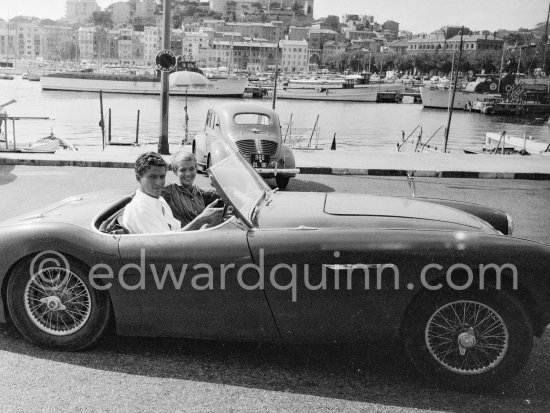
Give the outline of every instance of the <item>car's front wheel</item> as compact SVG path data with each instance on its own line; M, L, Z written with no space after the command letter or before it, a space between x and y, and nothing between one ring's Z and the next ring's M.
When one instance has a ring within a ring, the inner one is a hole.
M12 321L24 337L39 346L58 350L73 351L80 350L95 344L105 331L109 323L110 311L108 294L93 287L88 278L89 272L85 266L71 257L65 257L58 253L53 256L42 253L32 258L26 259L17 265L10 277L7 288L7 304Z
M412 362L418 370L428 378L451 387L471 390L494 386L502 383L519 372L528 360L532 346L533 335L531 322L522 304L515 298L503 291L485 290L477 291L452 292L424 294L415 301L404 320L403 328L406 350Z

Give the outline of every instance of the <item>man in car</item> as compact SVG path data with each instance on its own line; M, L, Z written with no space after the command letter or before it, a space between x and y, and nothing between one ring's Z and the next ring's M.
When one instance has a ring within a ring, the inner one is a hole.
M131 234L160 233L180 230L181 226L179 221L175 219L170 208L164 199L160 196L165 184L167 165L162 156L154 152L148 152L139 156L135 163L135 169L136 179L139 185L133 198L129 204L125 207L121 223Z
M139 185L133 198L124 210L121 221L122 226L132 234L141 234L160 233L183 230L191 230L200 229L207 225L213 225L221 222L222 208L207 208L191 222L182 228L179 220L174 218L171 208L161 195L166 179L167 165L162 156L154 152L148 152L139 156L135 163L135 174Z

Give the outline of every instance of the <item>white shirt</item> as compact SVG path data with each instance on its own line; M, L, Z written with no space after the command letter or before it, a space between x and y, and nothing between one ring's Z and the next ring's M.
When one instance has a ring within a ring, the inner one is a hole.
M134 197L130 203L126 205L122 218L122 225L133 234L140 234L161 233L180 230L181 226L179 220L175 219L169 206L162 197L155 198L144 193L138 188Z

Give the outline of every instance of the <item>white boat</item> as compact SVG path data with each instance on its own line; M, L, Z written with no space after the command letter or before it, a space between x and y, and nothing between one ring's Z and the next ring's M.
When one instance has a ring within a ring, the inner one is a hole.
M59 149L78 150L75 146L63 140L58 138L52 133L50 135L39 139L27 146L21 147L16 149L22 152L41 153L55 153Z
M96 73L88 71L54 73L41 76L40 81L43 90L88 91L96 92L100 90L107 93L116 93L154 95L160 94L161 88L160 77L150 74L136 74L135 69L130 73ZM207 79L202 70L197 67L193 61L187 60L178 60L177 70L169 74L170 95L183 96L220 97L234 97L239 98L243 97L248 81L244 78L229 77L225 78L215 78ZM192 72L200 74L205 80L199 84L182 85L177 80L181 72Z
M328 101L366 102L377 102L378 88L372 88L357 87L349 88L335 88L319 87L311 89L299 88L287 88L277 89L277 99L284 99L307 100Z
M108 75L88 73L67 72L45 75L40 78L41 86L43 90L85 91L89 92L102 90L107 93L117 93L153 95L158 95L161 90L161 84L158 78L150 76L116 75ZM170 86L170 95L190 96L237 97L243 97L244 91L247 84L247 79L230 78L211 80L212 88L201 87ZM170 78L177 76L178 72L170 73Z
M537 141L533 141L531 137L526 136L522 138L508 135L504 132L500 133L491 132L487 132L485 138L485 143L482 151L486 153L505 154L516 154L545 155L550 156L550 143L548 143Z

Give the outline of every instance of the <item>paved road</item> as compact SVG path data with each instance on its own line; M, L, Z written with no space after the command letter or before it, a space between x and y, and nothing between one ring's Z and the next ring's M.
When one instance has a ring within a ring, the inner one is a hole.
M314 411L481 411L550 411L550 340L548 332L542 340L536 340L531 360L520 376L504 390L494 394L467 395L440 388L423 380L411 368L399 346L385 343L356 347L283 346L222 343L175 339L143 339L108 337L95 349L77 354L46 351L26 343L12 328L0 329L0 411L39 409L76 411L103 410L132 411L140 410L243 411ZM7 218L71 195L88 191L115 187L132 189L136 183L129 169L0 167L0 215ZM515 216L518 235L550 244L550 221L546 207L550 196L550 182L486 180L417 179L417 195L460 199L478 202L505 209ZM401 195L409 193L405 179L365 177L309 176L290 181L289 189L299 191L335 191ZM200 176L198 184L207 186L206 179Z

